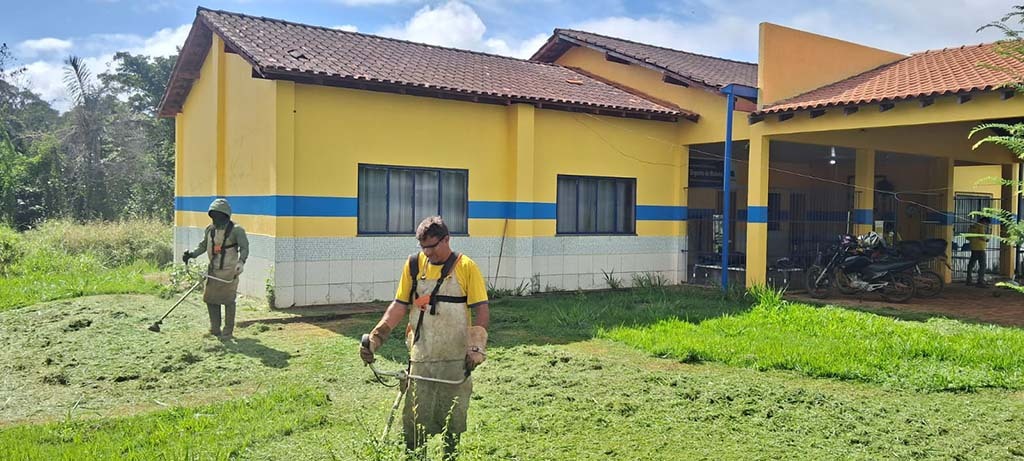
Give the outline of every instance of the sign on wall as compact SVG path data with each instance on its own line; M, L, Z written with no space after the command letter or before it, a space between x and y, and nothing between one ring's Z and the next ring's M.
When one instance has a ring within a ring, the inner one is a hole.
M723 185L722 179L723 175L723 161L716 159L690 159L689 166L689 187L694 188L721 188ZM731 170L731 178L735 178L735 170Z

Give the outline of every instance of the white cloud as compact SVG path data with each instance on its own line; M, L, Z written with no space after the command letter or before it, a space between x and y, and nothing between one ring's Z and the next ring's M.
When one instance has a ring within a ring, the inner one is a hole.
M418 10L409 21L400 26L386 27L377 33L381 35L435 45L479 51L521 58L529 57L547 38L547 34L538 34L519 42L508 39L486 36L487 28L483 21L472 7L459 1L450 1L444 4L435 6L426 6Z
M389 5L401 3L409 3L418 0L335 0L336 2L346 6L355 7L370 6Z
M345 24L343 25L330 26L333 29L351 32L358 32L359 28L355 25L349 24Z
M549 34L539 34L516 44L509 45L505 40L499 39L489 39L485 41L484 46L491 52L496 54L515 57L525 59L533 55L549 38Z
M26 40L17 45L17 51L23 56L31 58L41 54L54 53L61 53L65 52L73 46L72 40L66 40L50 37L45 38Z
M434 7L428 5L417 11L412 18L399 28L393 27L383 29L380 34L397 38L443 46L468 49L479 49L484 42L483 37L487 27L473 9L466 4L456 1L451 1L445 4Z
M93 77L110 69L114 53L120 51L151 56L169 56L177 53L177 48L183 44L191 26L187 24L178 27L161 29L146 37L128 34L98 34L75 40L66 40L74 45L64 50L62 54L45 59L40 59L25 65L24 79L29 88L51 104L54 108L65 112L70 106L64 83L65 69L63 61L70 54L80 55Z
M708 55L724 57L734 57L738 56L742 59L751 59L745 52L752 47L756 51L758 35L756 22L737 17L727 16L720 16L703 23L684 23L665 18L648 19L644 18L636 19L628 17L612 17L588 21L570 26L572 28L659 46Z

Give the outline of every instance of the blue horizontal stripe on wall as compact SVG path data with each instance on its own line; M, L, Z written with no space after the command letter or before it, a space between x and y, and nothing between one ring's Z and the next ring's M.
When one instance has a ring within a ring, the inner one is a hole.
M747 221L751 223L768 223L768 206L750 206L747 210Z
M928 212L926 216L926 221L931 222L936 222L942 225L954 225L955 216L953 212L945 212L941 213L937 212Z
M229 196L225 197L231 205L233 213L240 214L291 217L358 217L358 199L354 197L275 196ZM469 219L556 219L556 203L524 202L469 201ZM637 220L687 220L687 207L639 205L637 211ZM175 198L175 207L176 211L205 212L216 196L185 196Z
M358 212L358 202L356 198L348 197L279 196L229 196L225 198L229 201L233 213L240 214L288 217L356 217ZM175 197L175 210L180 211L206 212L214 196Z
M556 219L556 204L552 203L532 202L511 202L489 201L469 201L468 218L474 219Z
M641 205L637 205L636 210L636 219L642 221L682 221L688 219L688 211L687 207L675 206Z
M854 215L855 215L854 222L857 224L865 225L869 225L873 224L873 210L869 209L856 209Z

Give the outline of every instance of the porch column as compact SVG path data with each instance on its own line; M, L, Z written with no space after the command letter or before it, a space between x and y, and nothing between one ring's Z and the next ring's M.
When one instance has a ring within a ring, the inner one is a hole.
M1002 165L1002 179L1012 181L1012 185L1003 185L1001 188L1001 209L1005 210L1015 217L1022 211L1019 208L1019 197L1017 193L1020 189L1019 167L1015 164ZM1000 263L999 265L1002 275L1012 277L1016 267L1016 247L1003 243L1000 246ZM1000 234L1004 237L1006 236L1006 228L1001 228Z
M947 261L952 265L952 244L954 232L955 212L954 160L950 158L939 158L934 160L933 181L939 187L943 187L944 191L936 202L938 213L932 212L938 217L940 224L940 233L938 237L946 240L945 256ZM934 270L943 276L944 280L947 284L952 282L952 273L945 264L934 265Z
M677 282L687 282L688 266L688 197L689 161L690 153L688 145L681 145L680 151L675 160L676 172L675 176L674 201L680 209L681 213L676 222L676 233L678 241L676 264ZM680 130L680 139L684 131Z
M859 236L873 230L874 218L873 220L875 175L875 160L876 152L872 149L856 149L855 174L854 233Z
M769 138L757 132L756 125L751 130L748 170L748 191L746 253L746 287L767 283L767 238L769 174ZM730 178L724 178L727 182Z

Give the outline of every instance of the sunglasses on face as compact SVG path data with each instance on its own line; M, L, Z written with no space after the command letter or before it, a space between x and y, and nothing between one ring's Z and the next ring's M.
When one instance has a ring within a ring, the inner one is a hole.
M440 239L436 242L434 244L428 245L419 245L422 250L432 249L436 247L447 239L447 236Z

